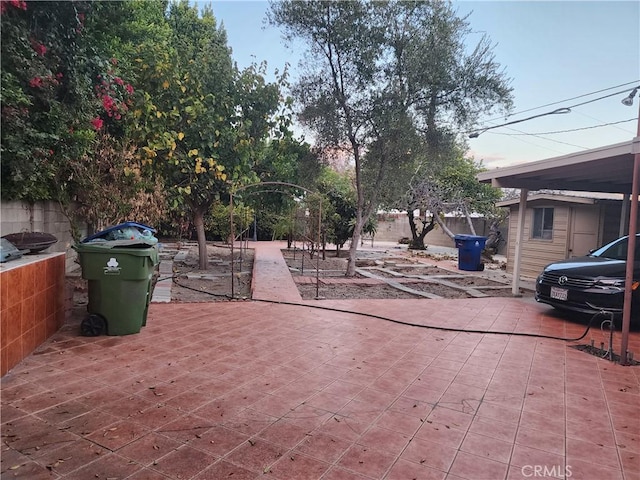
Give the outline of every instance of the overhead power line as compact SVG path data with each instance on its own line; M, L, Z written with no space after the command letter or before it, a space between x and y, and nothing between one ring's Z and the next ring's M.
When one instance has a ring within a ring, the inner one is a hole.
M491 119L485 120L485 122L490 122L498 120L505 120L513 116L518 115L543 108L556 105L578 99L586 97L600 93L617 88L639 83L640 79L629 82L617 85L603 89L591 92L555 102L545 104L540 106L527 109L517 112L512 113L506 117L498 117Z
M579 148L585 150L588 148L583 146L571 143L550 138L543 137L539 135L532 134L530 136L541 139L546 141L569 146ZM524 133L526 133L519 130L513 128L507 127L511 130L513 130L520 133L520 134Z
M515 124L520 123L541 117L556 114L561 114L570 113L572 108L596 102L597 101L614 96L620 95L627 92L628 88L624 90L616 92L593 99L568 106L556 109L552 111L539 114L521 119L503 123L501 124L477 129L467 132L469 134L469 138L476 138L481 134L489 130L490 130Z
M586 127L564 130L553 131L547 132L525 133L511 133L489 132L490 133L498 135L515 136L525 136L548 135L555 134L566 133L585 130L615 125L619 124L639 120L636 118L631 118L631 119L601 124Z
M569 109L588 104L607 98L618 95L628 92L628 89L616 92L603 96L583 102L572 105L565 108L569 108Z
M537 118L550 115L557 114L563 114L570 113L570 108L561 108L553 111L535 115L521 119L508 122L498 125L481 128L473 131L469 132L469 138L477 138L481 134L491 129L503 127L531 120Z

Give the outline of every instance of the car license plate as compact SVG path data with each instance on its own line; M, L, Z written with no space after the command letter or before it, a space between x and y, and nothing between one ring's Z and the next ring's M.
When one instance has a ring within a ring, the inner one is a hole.
M553 299L565 301L567 300L568 292L568 291L569 290L556 287L551 287L550 293L550 297Z

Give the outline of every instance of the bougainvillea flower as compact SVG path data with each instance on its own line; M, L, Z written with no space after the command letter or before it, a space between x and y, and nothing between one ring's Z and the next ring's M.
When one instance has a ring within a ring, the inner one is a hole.
M2 0L0 3L0 13L4 13L7 9L10 6L14 8L25 10L27 9L27 5L25 1L23 0L10 0L6 1Z
M102 104L105 110L109 111L113 108L114 104L114 101L110 96L106 95L102 98Z
M92 125L95 130L98 130L102 128L103 126L103 121L101 118L97 117L93 119L92 118L91 123Z
M46 46L36 41L32 41L32 47L36 53L40 56L44 56L46 54L47 48Z

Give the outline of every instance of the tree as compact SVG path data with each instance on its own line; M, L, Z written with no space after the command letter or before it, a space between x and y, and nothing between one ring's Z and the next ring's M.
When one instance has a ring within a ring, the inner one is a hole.
M458 155L451 159L449 163L435 174L427 175L417 175L410 185L405 202L409 207L407 212L412 234L410 249L424 249L424 238L437 225L452 239L456 233L450 231L443 220L444 214L449 213L464 216L468 223L471 232L475 235L475 229L471 220L471 213L479 213L489 216L493 216L495 212L495 202L501 198L502 194L501 190L488 185L479 183L476 179L476 175L484 170L481 165L463 156L459 149ZM421 218L422 225L420 229L416 224L416 220L413 214L414 210L418 210L425 216Z
M378 72L376 62L381 51L377 28L367 4L362 1L338 2L327 1L309 2L284 1L272 3L269 18L272 24L283 27L288 40L299 37L308 42L310 54L304 66L304 73L294 87L294 96L301 104L300 119L316 132L318 144L347 151L354 163L356 194L356 217L346 275L351 276L355 275L355 259L360 232L367 218L375 208L375 202L365 199L362 174L362 161L368 140L368 124L376 91L375 77Z
M224 29L218 26L210 8L205 8L200 12L186 1L170 4L166 20L171 32L150 50L158 55L142 55L138 60L143 91L135 112L140 157L163 175L170 197L170 205L173 211L184 212L195 226L199 245L199 267L204 270L207 265L205 218L209 213L214 202L237 186L255 182L253 167L262 154L267 137L274 129L279 119L276 115L281 99L279 84L264 82L265 66L252 65L240 73L233 64Z
M472 31L467 18L459 18L449 2L435 1L396 1L377 3L376 7L389 18L384 41L390 52L389 68L393 82L387 87L413 117L417 130L423 134L428 145L433 149L441 144L452 146L451 140L460 128L468 129L476 123L480 114L496 109L507 111L512 105L510 80L495 59L492 45L488 36L484 34L472 49L467 44L467 37Z
M174 211L186 212L197 228L201 268L206 266L204 219L214 201L234 186L256 181L253 167L260 161L268 138L285 135L290 119L279 109L283 102L280 92L286 71L273 83L264 82L266 65L253 65L240 73L233 64L223 28L218 28L210 7L201 12L186 1L176 3L127 0L120 2L28 2L13 0L1 4L2 38L2 154L3 198L31 200L57 199L67 203L79 199L81 213L96 226L134 214L137 220L157 217L164 209L166 195ZM140 202L146 202L148 211L140 210Z
M397 207L406 208L412 234L411 248L424 248L424 236L438 224L442 212L456 210L468 215L469 198L479 195L473 202L477 211L486 210L481 204L484 197L493 198L492 192L483 190L470 172L478 170L473 163L461 161L460 149L465 147L458 137L457 132L468 129L477 122L479 115L495 108L507 111L511 106L511 91L508 78L495 60L490 41L485 34L470 51L466 44L466 39L471 30L466 18L458 18L448 2L392 2L378 7L392 12L385 38L391 52L395 80L391 85L389 97L397 99L405 112L410 112L415 130L423 138L422 146L415 142L412 147L421 152L417 161L418 168L413 172L404 171L404 177L411 186L405 197L408 203ZM431 210L431 219L423 218L421 229L416 225L413 210L425 208ZM463 194L463 198L454 198L457 192Z
M510 89L506 78L493 58L491 45L485 36L469 55L464 41L470 30L465 19L457 18L449 3L434 1L421 2L409 1L376 2L360 0L349 2L300 2L288 1L273 3L269 15L272 24L283 27L286 39L301 38L307 42L310 54L306 57L303 74L294 89L294 95L301 104L300 119L315 131L319 143L348 151L353 160L356 194L356 218L351 245L347 275L354 275L356 252L363 226L381 201L388 203L404 194L402 187L415 172L418 165L425 162L437 163L440 152L453 148L457 131L475 123L480 113L510 104Z
M326 236L328 240L336 245L336 255L339 256L341 249L344 245L353 235L357 213L356 202L356 194L351 179L348 175L338 173L330 169L326 169L318 181L318 190L324 195L325 201L323 209L326 213L325 230Z
M190 7L188 2L181 2L170 6L168 21L172 29L171 42L175 65L172 78L166 79L162 86L168 89L170 104L161 103L161 111L157 111L167 121L170 143L165 150L166 158L161 167L173 192L174 205L186 211L195 226L199 248L199 269L206 269L208 264L205 231L205 216L209 210L226 177L223 165L219 163L220 155L220 143L230 136L229 127L226 119L230 117L232 105L230 100L233 70L225 32L217 27L211 10L205 10L200 18L196 7Z
M319 153L308 144L298 140L288 134L281 138L274 138L267 142L264 153L256 164L254 170L260 182L280 182L303 187L310 191L317 191L317 180L324 170ZM283 237L292 231L294 224L291 220L291 211L296 209L296 198L301 199L305 194L304 190L293 188L285 189L269 186L259 192L255 190L251 191L251 195L246 195L246 203L253 205L257 216L258 238L264 238Z

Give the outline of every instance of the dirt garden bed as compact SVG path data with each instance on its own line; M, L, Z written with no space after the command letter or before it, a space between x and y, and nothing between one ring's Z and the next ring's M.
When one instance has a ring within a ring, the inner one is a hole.
M371 285L355 284L349 285L342 283L331 285L319 285L318 294L316 298L316 285L310 284L298 284L298 288L303 299L307 300L319 298L322 299L415 299L420 297L384 284Z
M414 290L444 298L467 298L471 296L463 290L430 281L421 281L412 276L436 276L463 287L474 288L490 296L511 296L511 287L504 282L497 282L487 278L478 272L458 272L425 263L430 259L417 259L414 254L395 251L360 251L357 265L367 277L376 276L380 281L346 283L340 280L345 278L348 251L344 250L337 257L335 250L329 250L319 259L305 250L283 249L283 256L297 285L303 299L325 298L330 299L381 299L426 298L383 283L394 280ZM163 255L173 258L173 282L171 292L171 302L204 302L231 301L231 249L223 244L209 244L207 248L208 254L208 267L205 271L198 268L198 245L192 242L188 244L177 244L178 249L174 251L163 250ZM234 249L234 297L242 299L250 298L254 251L250 249ZM86 281L76 277L71 279L75 304L86 305ZM303 277L316 277L316 267L321 283L317 289L315 282L303 282ZM158 281L167 281L171 275L163 274ZM358 274L353 278L362 279L366 276ZM523 292L526 296L532 292ZM337 284L330 283L335 279Z
M199 258L197 245L188 246L186 256L179 256L180 260L174 260L173 267L174 277L171 292L171 300L177 302L198 302L229 301L232 291L231 280L232 276L231 259L231 248L223 245L207 244L208 266L207 270L199 270L198 265ZM241 249L235 248L234 253L233 277L234 281L233 288L234 298L249 298L251 294L251 278L253 266L254 253L253 249Z
M340 257L336 256L336 252L333 250L324 252L324 256L321 252L319 259L315 254L311 255L309 251L305 251L298 249L282 249L283 256L292 276L316 276L316 269L318 269L318 276L323 277L344 277L346 271L348 259L347 258L348 252L342 251ZM361 276L357 276L354 278L361 278Z
M309 253L288 249L281 251L294 278L300 278L296 283L303 299L376 299L431 298L436 297L454 299L478 296L477 291L488 296L511 296L511 288L507 283L486 278L478 272L458 272L421 262L409 253L400 256L397 251L389 252L361 252L363 257L358 259L356 266L372 281L364 283L359 281L351 283L340 281L332 284L332 278L344 278L348 261L346 257L347 252L343 252L341 257L336 256L335 251L325 252L324 258L311 257ZM438 282L439 278L446 282L453 283L461 287L457 288ZM316 278L316 267L319 284L308 280ZM360 279L366 276L358 274L351 278ZM468 293L467 288L476 289L475 293ZM424 294L413 293L405 289L415 290ZM422 280L414 276L430 277ZM393 285L401 285L404 289ZM381 280L376 283L375 278ZM393 284L386 284L388 280Z

